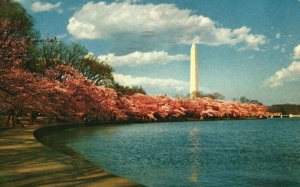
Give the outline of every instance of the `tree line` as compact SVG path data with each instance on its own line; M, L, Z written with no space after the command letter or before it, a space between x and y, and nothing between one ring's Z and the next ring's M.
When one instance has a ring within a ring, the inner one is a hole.
M284 115L294 114L295 115L300 115L300 105L292 104L279 104L275 105L271 105L270 108L270 112L275 113L282 113Z

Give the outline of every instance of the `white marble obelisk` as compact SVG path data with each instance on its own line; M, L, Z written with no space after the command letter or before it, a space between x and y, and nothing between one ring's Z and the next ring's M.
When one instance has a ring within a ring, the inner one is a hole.
M197 47L195 43L193 43L191 48L190 59L190 98L194 98L198 95L196 94L199 92L198 69L198 54Z

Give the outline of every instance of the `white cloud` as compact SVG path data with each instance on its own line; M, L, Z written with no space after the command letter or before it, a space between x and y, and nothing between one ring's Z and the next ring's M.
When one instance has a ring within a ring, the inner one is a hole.
M189 82L183 81L182 80L168 79L153 78L147 77L132 77L131 75L127 75L119 74L114 73L113 75L116 81L122 85L127 86L141 86L144 88L157 89L162 88L165 90L171 90L175 89L175 91L182 91L186 90L187 91L189 87Z
M189 60L189 56L183 54L173 55L169 55L167 52L163 51L143 52L139 52L137 51L130 54L122 56L116 56L113 54L109 54L106 56L99 56L98 58L102 60L105 60L110 64L115 67L122 66L135 66L153 64L166 64L172 62L177 62L177 61L181 62Z
M272 87L278 87L283 85L286 83L287 83L300 80L300 62L294 61L286 68L281 68L283 69L279 70L272 76L264 82L265 84L266 85Z
M193 42L214 46L221 45L231 45L229 46L239 45L243 50L247 49L258 50L260 46L266 43L266 37L263 35L255 35L251 33L251 29L245 26L235 29L221 27L215 22L208 17L200 15L194 15L191 10L185 9L179 9L173 4L135 4L123 2L124 3L115 3L107 4L103 2L96 3L90 2L86 4L70 18L67 28L70 34L77 38L84 39L111 39L116 38L124 40L130 43L142 39L141 46L147 45L149 42L153 45L173 43L180 44L186 44L190 45Z
M61 6L61 2L58 2L54 4L48 3L49 2L43 3L39 1L36 2L34 2L31 6L32 11L35 12L45 12L53 10L55 10L59 13L61 13L64 11L59 7Z
M279 34L278 32L275 36L276 39L279 39L281 36L280 32Z
M300 59L300 44L298 45L294 48L294 54L293 58L296 59Z
M142 1L140 0L116 0L116 2L122 2L130 4L139 3Z
M69 35L65 33L63 34L59 34L55 37L60 40L65 38Z
M277 87L282 86L286 83L292 82L300 80L300 62L298 61L294 61L286 68L281 68L283 69L279 70L272 76L263 83L266 85L272 87ZM293 58L296 60L300 59L300 44L294 48L294 53ZM283 48L282 47L281 52L285 52L285 48Z

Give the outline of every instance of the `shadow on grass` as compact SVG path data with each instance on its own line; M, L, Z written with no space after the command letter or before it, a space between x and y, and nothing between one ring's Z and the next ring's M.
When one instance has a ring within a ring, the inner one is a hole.
M88 162L82 161L51 149L37 142L33 135L33 131L38 127L34 126L26 126L28 127L0 131L0 186L75 186L129 186L142 186L126 179L111 174L99 168Z

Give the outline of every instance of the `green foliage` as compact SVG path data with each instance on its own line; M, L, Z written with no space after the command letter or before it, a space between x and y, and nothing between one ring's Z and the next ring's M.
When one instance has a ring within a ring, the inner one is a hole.
M142 87L140 86L134 86L130 87L126 86L123 86L117 83L113 83L115 84L111 87L113 88L118 92L119 92L125 95L132 95L136 93L146 94L146 93Z
M37 38L38 38L38 34L37 33L33 28L34 25L33 22L32 18L26 11L19 3L12 0L0 0L0 19L1 19L5 21L13 23L14 22L18 22L18 30L20 30L22 34L22 37Z
M113 71L112 67L103 61L99 61L96 57L88 54L88 50L80 44L75 43L67 44L61 41L53 40L49 40L43 41L36 47L31 49L34 54L34 58L27 62L25 66L29 70L43 74L46 69L59 65L64 64L72 66L75 69L99 86L113 86L114 82L112 73Z
M36 66L40 68L45 69L56 66L57 65L63 64L67 64L72 66L76 63L84 58L88 53L88 52L84 47L80 45L75 43L67 44L63 42L54 40L45 40L47 41L42 41L36 48L32 49L35 57L30 64L27 64L27 68L31 70L36 71Z
M242 103L254 104L263 105L263 103L262 103L257 100L246 98L245 96L241 96L239 99L235 98L232 100Z
M275 113L282 113L284 115L292 114L296 115L300 115L300 105L292 104L276 104L278 105L274 105L270 106L270 112Z
M225 98L225 96L217 92L213 92L215 93L205 94L204 93L204 97L208 97L213 99L224 100Z
M225 96L217 92L211 93L198 92L194 92L192 93L194 97L198 97L202 98L204 97L208 97L215 100L217 99L220 100L224 100L225 98ZM190 94L189 94L185 97L188 98L190 97Z
M19 53L13 55L14 59L18 59L22 61L22 66L28 64L28 66L31 64L35 55L36 43L31 42L38 39L39 35L34 29L34 25L32 17L28 14L24 8L17 2L12 0L0 0L0 21L5 22L13 26L5 31L6 39L13 39L15 42L18 41L20 42L26 40L28 41L23 51L21 51L22 47L23 46L19 46ZM3 37L1 41L5 40Z
M112 73L113 72L113 68L105 62L101 61L99 61L96 57L90 56L87 57L82 59L72 64L74 68L80 72L86 77L94 82L96 85L101 86L111 87L115 84L114 81Z

